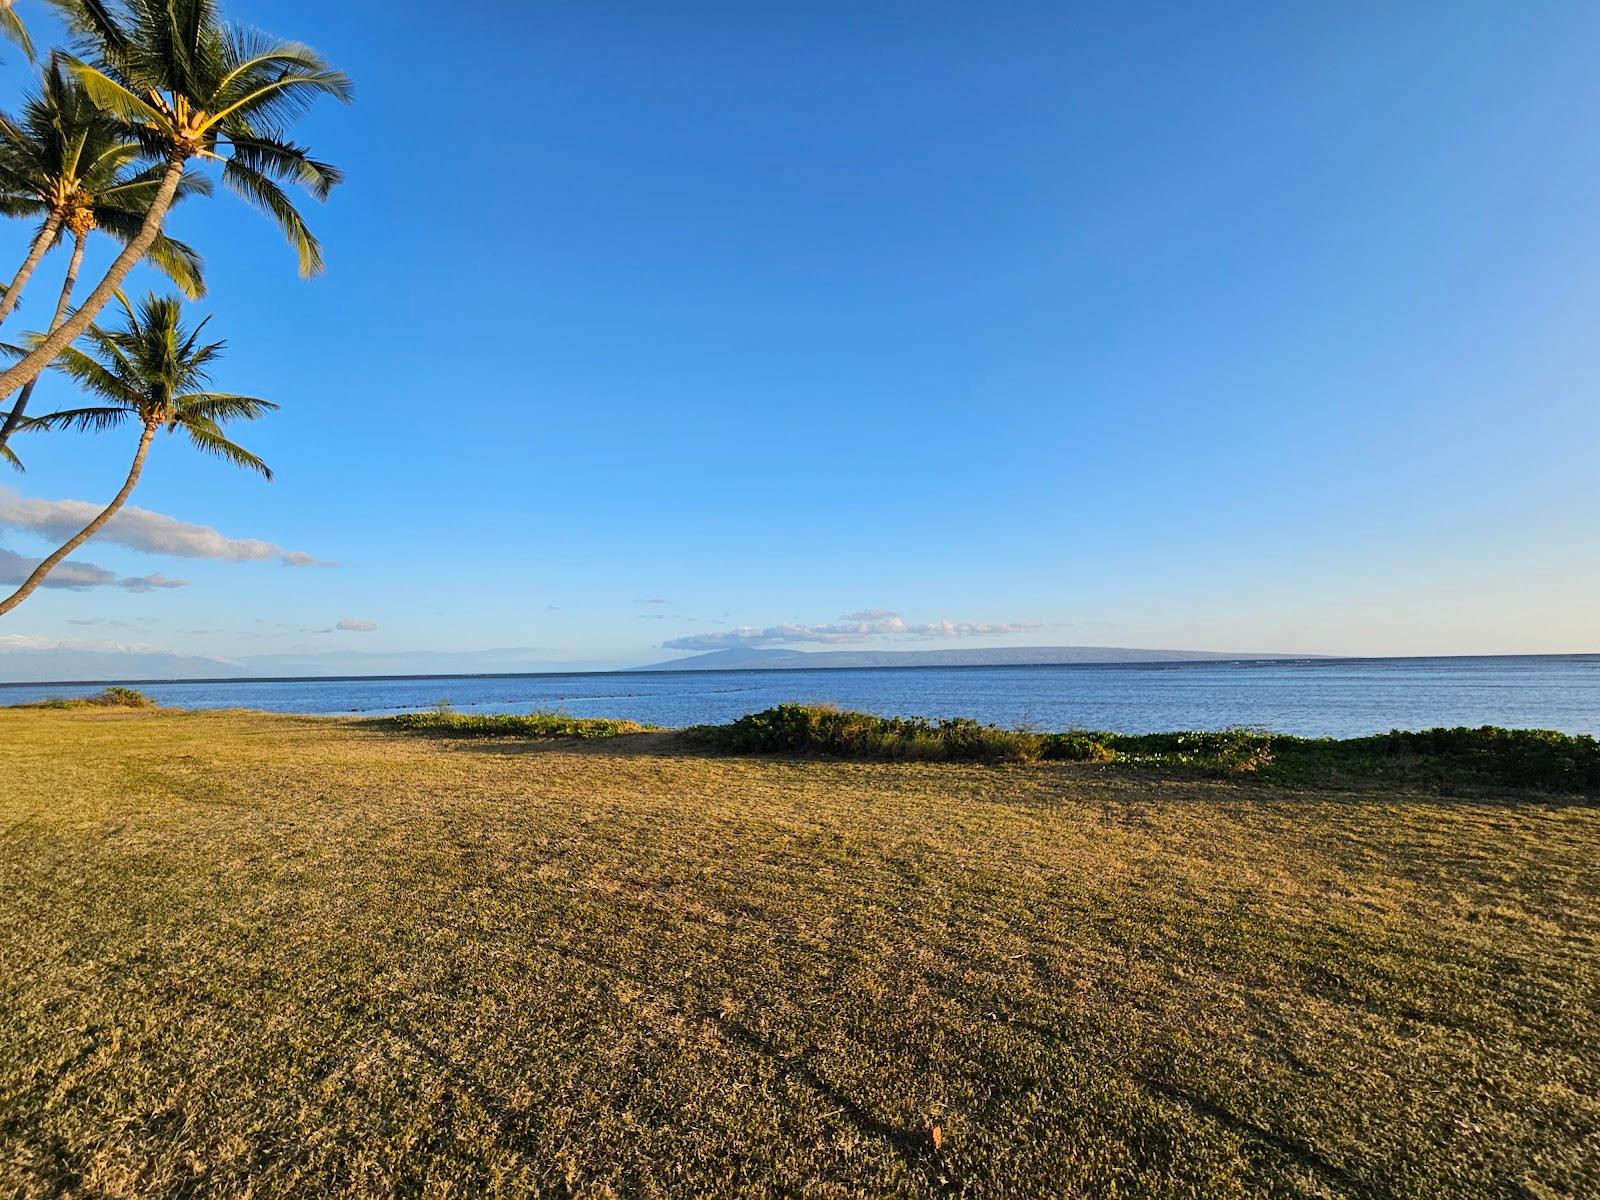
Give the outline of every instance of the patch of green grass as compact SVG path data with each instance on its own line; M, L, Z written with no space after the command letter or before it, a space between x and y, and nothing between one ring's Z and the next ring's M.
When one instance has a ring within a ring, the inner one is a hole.
M531 755L504 744L410 736L385 723L256 714L0 710L0 1196L630 1196L1301 1198L1416 1200L1600 1196L1600 995L1600 806L1529 796L1444 801L1399 787L1297 790L1175 772L687 754L664 737L552 743Z
M466 739L495 738L558 738L599 739L650 731L654 727L627 720L574 717L560 712L546 712L526 714L464 714L442 709L438 711L410 713L380 719L378 724L407 732Z

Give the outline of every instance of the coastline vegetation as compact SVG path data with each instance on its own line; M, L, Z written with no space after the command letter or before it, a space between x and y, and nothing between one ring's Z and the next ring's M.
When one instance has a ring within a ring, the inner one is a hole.
M1591 736L1493 727L1400 731L1348 739L1294 737L1247 729L1139 734L1080 731L1050 733L985 725L969 719L886 718L822 706L789 704L747 715L725 725L697 726L683 732L689 742L734 753L810 755L869 760L1013 762L1057 761L1184 769L1222 777L1256 777L1276 783L1325 783L1366 779L1420 785L1530 788L1561 792L1600 791L1600 742Z
M64 710L90 708L153 708L158 707L155 701L143 693L131 688L113 685L105 688L99 693L86 697L67 697L50 699L10 707L25 709L47 709Z
M619 735L653 731L656 727L631 721L602 718L577 718L561 712L541 712L526 714L468 714L442 710L438 711L408 713L379 719L380 724L401 731L453 738L567 738L584 740L614 737Z
M1138 734L1092 731L1042 732L1031 729L1008 729L967 719L886 718L824 705L783 704L719 725L701 725L675 730L625 719L575 716L558 711L511 714L460 713L443 700L434 710L369 719L364 723L395 732L456 740L601 740L648 733L666 736L662 745L739 756L781 756L877 762L936 762L992 764L1079 764L1121 771L1142 769L1282 787L1401 786L1444 793L1501 790L1600 796L1600 742L1592 736L1490 726L1403 731L1344 739L1297 737L1244 728ZM133 689L111 685L95 696L41 701L10 708L156 707L155 701Z

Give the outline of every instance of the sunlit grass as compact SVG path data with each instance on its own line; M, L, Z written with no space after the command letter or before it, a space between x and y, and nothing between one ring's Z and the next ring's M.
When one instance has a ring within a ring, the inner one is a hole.
M370 721L110 709L0 711L0 1195L634 1195L1551 1197L1597 1195L1600 1122L1600 808L1537 794L1471 800L1384 789L1276 791L1267 784L1108 766L863 762L705 754L664 733L569 742L420 738Z

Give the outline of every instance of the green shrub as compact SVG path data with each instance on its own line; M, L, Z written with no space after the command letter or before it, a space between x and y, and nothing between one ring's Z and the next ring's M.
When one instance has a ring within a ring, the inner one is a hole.
M145 694L134 689L118 686L108 686L99 694L89 698L87 702L92 705L106 707L147 708L157 707L156 702Z
M1600 744L1593 738L1539 730L1437 729L1344 739L1293 737L1247 728L1143 734L1078 731L1042 734L1026 730L1007 730L966 719L885 718L827 707L788 704L742 717L732 723L688 729L685 736L697 743L735 753L824 755L842 759L1109 763L1296 784L1325 784L1359 780L1402 782L1445 790L1495 787L1600 794Z
M1278 738L1263 731L1235 727L1219 731L1183 731L1168 733L1127 735L1109 734L1097 735L1113 753L1115 760L1139 764L1197 769L1208 774L1233 776L1257 773L1274 763L1273 748Z
M70 710L95 707L146 708L158 707L155 701L137 690L119 686L108 686L99 693L86 697L65 697L39 701L16 706L23 708L59 710Z
M1600 742L1588 735L1570 735L1548 730L1524 730L1485 726L1478 728L1438 728L1413 732L1396 730L1386 734L1334 743L1346 756L1377 759L1392 773L1417 774L1431 772L1487 783L1563 791L1600 792Z
M728 725L696 727L685 732L687 737L702 744L733 752L815 754L843 758L918 761L1035 761L1041 756L1044 737L1029 731L1003 729L964 718L936 721L919 718L885 718L865 713L841 711L825 706L786 704L742 717Z
M626 720L579 718L557 712L522 714L462 714L447 709L428 712L408 713L382 719L380 723L402 731L460 738L565 738L594 739L647 731L653 727Z
M1600 745L1593 737L1540 730L1516 730L1487 726L1480 728L1439 728L1344 739L1292 737L1242 730L1136 735L1100 735L1119 761L1194 768L1222 775L1260 774L1280 782L1321 783L1365 779L1409 783L1445 789L1496 787L1587 793L1600 792Z
M1116 758L1116 753L1105 744L1104 735L1075 731L1044 735L1041 757L1047 760L1077 762L1109 762Z

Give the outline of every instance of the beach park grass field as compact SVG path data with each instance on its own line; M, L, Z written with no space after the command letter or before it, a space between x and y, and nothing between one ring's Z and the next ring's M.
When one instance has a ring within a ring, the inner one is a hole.
M0 710L0 1196L566 1195L1544 1197L1600 1195L1600 814L1591 797L1482 789L1458 796L1373 784L1309 788L1100 763L898 763L723 755L662 732L583 740L437 738L373 721L113 708Z

